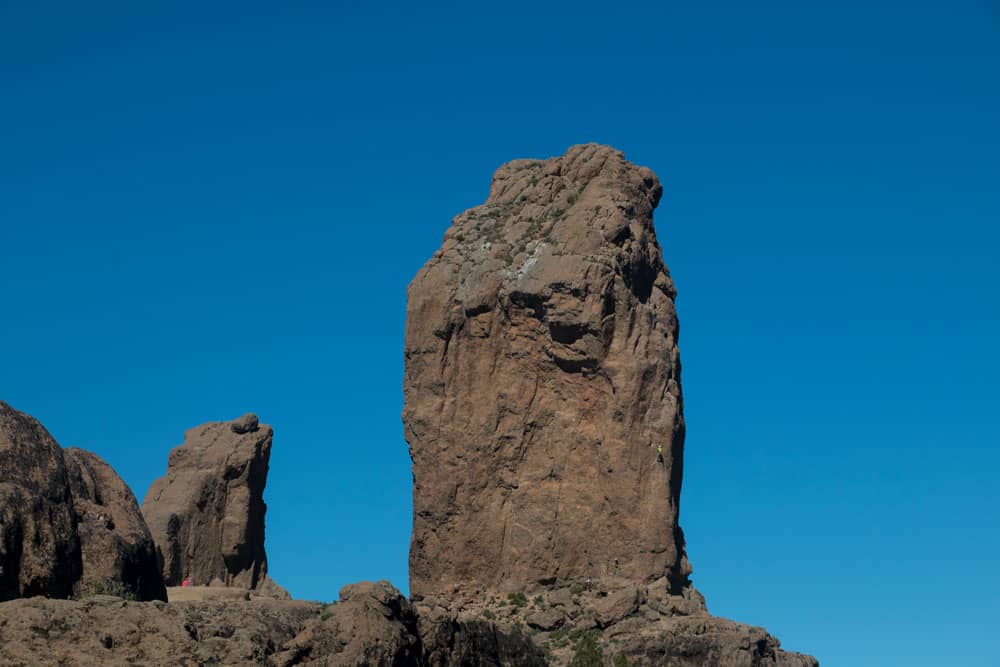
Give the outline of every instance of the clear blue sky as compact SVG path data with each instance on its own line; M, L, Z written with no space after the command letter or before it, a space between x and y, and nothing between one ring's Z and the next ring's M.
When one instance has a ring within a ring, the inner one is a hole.
M657 215L657 229L678 288L689 433L682 515L697 583L714 613L770 628L789 648L814 652L825 665L997 665L999 638L1000 310L1000 201L1000 10L989 0L913 5L712 6L504 3L480 14L470 5L322 3L0 2L0 398L42 420L63 445L92 449L112 463L141 499L188 427L254 410L277 430L268 489L268 548L272 574L298 598L330 599L351 580L388 578L405 591L411 504L409 461L400 423L405 285L438 245L452 215L484 200L492 171L508 158L558 155L574 142L608 142L659 174L666 193Z

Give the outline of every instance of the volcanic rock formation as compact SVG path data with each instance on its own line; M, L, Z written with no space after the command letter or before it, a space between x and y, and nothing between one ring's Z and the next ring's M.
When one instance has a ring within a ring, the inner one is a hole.
M165 599L166 592L160 576L153 542L131 491L108 464L92 453L74 448L63 450L38 421L0 402L0 600L37 595L60 597L110 591L142 600Z
M414 520L410 564L412 594L526 590L603 576L619 576L648 583L666 575L672 591L681 592L690 572L678 519L684 434L674 290L653 231L652 213L663 191L654 173L626 161L620 151L586 144L550 160L515 160L496 170L487 202L455 217L441 247L414 278L408 290L404 424L413 462Z
M64 455L82 549L82 562L81 593L117 591L114 581L141 600L166 600L166 590L161 576L154 542L133 493L112 468L102 459L93 453L77 448L64 449Z
M683 534L678 523L685 434L674 288L657 243L652 216L663 190L651 170L628 163L615 149L591 144L572 147L564 156L545 160L515 160L496 170L486 203L456 217L437 251L408 286L403 421L413 463L414 522L410 556L411 591L419 617L433 617L435 610L458 610L459 619L487 618L503 629L526 624L553 664L570 663L573 637L608 651L604 658L634 665L770 665L815 667L813 657L781 651L779 641L764 630L709 616L702 596L690 584Z
M170 451L166 475L152 482L141 508L155 540L162 562L162 574L167 586L179 586L186 578L198 586L218 580L227 586L271 591L283 597L288 595L267 578L267 561L264 542L266 506L263 499L273 436L271 427L259 424L256 415L248 414L233 421L208 423L186 431L183 444Z
M66 598L71 595L80 577L82 568L81 549L63 451L44 427L36 420L0 401L0 600L37 595Z

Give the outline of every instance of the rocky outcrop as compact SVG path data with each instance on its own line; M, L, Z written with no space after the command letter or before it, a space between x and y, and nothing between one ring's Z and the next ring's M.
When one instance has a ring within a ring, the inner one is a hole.
M405 351L405 433L414 465L414 520L410 564L412 594L528 590L612 575L648 582L666 576L677 592L686 585L689 571L678 517L684 434L674 290L655 237L651 215L663 191L653 172L627 162L619 151L586 144L549 160L516 160L496 170L487 202L455 217L442 245L409 285Z
M160 572L154 543L133 493L112 468L102 459L93 453L77 448L64 449L69 482L81 545L82 569L79 592L83 595L94 592L125 592L142 600L166 600L166 591Z
M715 667L818 667L818 662L810 656L781 650L779 641L763 629L713 617L700 618L677 618L655 628L655 633L644 627L640 618L630 627L623 627L608 636L610 644L606 653L626 655L632 667L702 667L709 664Z
M418 618L409 602L386 582L364 582L343 588L340 601L332 604L256 598L248 600L220 599L138 603L102 595L79 601L58 601L36 598L0 604L0 665L64 665L68 667L96 665L258 665L278 667L307 664L334 666L405 666L488 665L504 667L533 667L545 664L542 654L520 631L502 632L486 621L459 622L447 616L437 620Z
M514 667L534 667L546 664L543 654L517 627L502 631L495 624L479 619L459 620L455 614L435 609L419 616L408 600L386 581L351 584L340 590L340 601L324 608L320 622L306 628L273 659L277 665L288 665L319 658L332 665L377 665L443 667L454 665L498 665Z
M544 653L520 627L501 628L492 622L460 616L453 612L430 612L418 614L418 625L423 651L423 660L420 664L430 667L445 667L457 665L501 665L513 667L539 667L549 664Z
M305 660L322 658L331 664L344 665L381 665L390 666L419 664L421 653L420 639L416 631L416 616L409 602L387 582L364 582L348 585L341 589L339 602L329 606L320 617L321 622L305 629L275 657L275 663L283 667L300 663Z
M662 258L652 220L663 190L655 175L609 147L587 144L548 160L515 160L497 169L486 202L454 218L441 246L408 286L403 420L414 468L414 519L410 558L411 589L419 616L449 611L465 622L483 618L503 630L527 625L554 665L570 663L575 641L606 649L606 657L636 665L817 665L813 658L781 651L779 642L766 631L710 616L701 595L692 586L679 514L685 432L674 286Z
M0 401L0 600L37 595L61 598L97 592L112 592L141 600L166 599L151 537L131 491L106 462L92 453L78 449L62 449L38 421Z
M669 592L665 578L647 586L626 580L613 578L596 584L589 590L584 586L551 589L530 597L516 593L505 596L489 596L461 605L455 616L468 626L476 620L486 622L502 634L527 625L536 648L543 650L547 665L571 665L581 640L586 639L602 652L608 664L624 664L623 660L633 667L722 665L727 667L768 665L790 667L817 667L817 661L809 656L783 651L779 641L762 628L749 626L709 615L702 597L693 587L687 587L678 596ZM435 618L443 613L436 607L449 601L426 597L415 606L421 618Z
M65 598L73 594L82 570L81 549L63 451L49 433L37 420L0 401L0 600L38 595Z
M178 586L186 579L197 585L209 584L216 580L233 587L271 591L275 596L286 597L286 593L267 578L267 560L265 550L265 505L263 495L267 477L273 432L269 426L259 424L256 415L248 414L234 421L208 423L187 431L183 444L170 451L166 475L153 482L142 504L142 512L150 528L162 562L162 576L168 586Z

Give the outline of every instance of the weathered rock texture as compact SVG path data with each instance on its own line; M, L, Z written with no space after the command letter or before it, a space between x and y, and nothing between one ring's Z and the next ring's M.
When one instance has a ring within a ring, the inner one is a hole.
M720 667L817 667L817 661L809 656L783 651L779 641L763 629L708 615L702 596L692 587L685 587L680 596L669 593L665 578L646 586L623 578L603 578L589 590L580 585L543 591L531 597L515 593L508 596L487 596L462 605L455 616L468 626L474 619L487 620L502 633L526 625L534 643L544 651L548 664L557 665L572 664L578 642L586 635L604 652L605 664L624 659L633 667L699 667L705 665ZM421 619L436 617L435 606L449 602L428 596L415 605Z
M473 666L534 667L546 664L541 652L520 631L502 632L486 621L459 622L450 617L433 620L418 618L407 600L388 584L363 582L343 588L340 602L332 604L267 599L137 603L102 595L79 601L60 601L37 598L0 603L0 665L56 665L67 667L98 665L255 665L281 667L305 664L336 666L417 667Z
M273 432L269 426L259 424L256 415L248 414L234 421L208 423L186 431L184 443L170 451L166 475L153 482L142 504L142 512L149 526L162 561L162 576L168 586L178 586L186 579L200 585L219 580L228 586L250 589L266 588L287 595L266 578L267 560L265 550L265 505L263 495L267 477Z
M37 420L0 401L0 600L37 595L67 598L72 594L81 574L82 567L80 542L63 452L51 435Z
M663 191L655 175L607 147L583 144L552 160L515 160L496 170L487 202L456 217L441 246L409 285L405 353L405 431L414 465L414 523L410 561L411 592L417 597L433 593L526 590L615 574L642 582L666 576L675 592L687 585L689 570L678 520L684 435L674 291L654 233L652 215ZM663 462L658 462L656 446L663 446Z
M62 449L38 421L0 402L0 600L37 595L61 598L92 592L110 591L144 600L165 599L165 588L160 577L153 542L131 491L106 462L92 453L78 449Z
M112 468L102 459L93 453L77 448L64 449L68 476L82 549L81 593L104 591L115 588L117 583L141 600L166 600L166 591L160 572L154 543L133 493Z
M441 247L415 277L408 290L403 420L413 462L414 520L410 559L411 589L420 618L455 612L457 620L487 619L503 630L526 625L553 664L569 664L575 642L587 636L604 649L606 662L626 658L632 665L815 666L814 658L781 651L779 642L764 630L709 616L702 597L690 584L683 534L678 523L685 434L674 288L656 240L652 215L663 191L655 175L611 148L591 144L572 147L564 156L545 160L516 160L497 169L486 203L455 217Z

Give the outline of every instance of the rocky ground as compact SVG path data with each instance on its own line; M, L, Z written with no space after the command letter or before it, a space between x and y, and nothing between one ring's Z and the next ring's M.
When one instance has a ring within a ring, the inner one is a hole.
M507 633L480 619L458 620L448 615L431 621L419 619L409 602L387 583L363 583L344 587L336 604L272 599L229 588L170 591L176 602L139 602L103 595L77 600L26 598L0 604L0 665L28 667L43 666L78 667L98 665L166 665L190 667L214 665L253 665L283 667L305 664L354 666L359 665L544 665L542 654L517 628Z
M529 598L519 593L489 596L453 611L429 599L414 606L385 582L345 586L337 603L278 600L230 587L168 588L170 601L137 602L101 594L77 601L28 598L0 604L0 666L58 665L68 667L91 665L256 665L282 667L305 664L334 665L502 665L506 666L569 665L588 642L604 655L601 664L619 666L817 667L812 657L781 651L779 641L762 629L707 615L701 595L676 596L614 580L589 591L583 586L560 589Z

